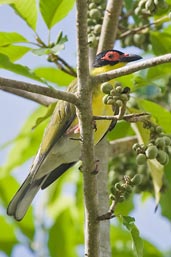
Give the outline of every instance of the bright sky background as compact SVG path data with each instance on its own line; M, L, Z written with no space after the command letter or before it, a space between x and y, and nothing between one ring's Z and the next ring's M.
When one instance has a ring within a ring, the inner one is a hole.
M140 231L142 236L148 239L163 250L171 249L171 226L169 222L160 217L160 209L154 214L155 203L152 199L142 203L137 196L135 200L136 201L137 207L133 214L136 220L136 224ZM0 116L1 120L0 133L0 145L10 140L15 137L25 120L34 109L36 108L37 104L4 92L0 91ZM22 20L15 15L13 10L7 6L0 6L0 31L4 31L19 32L34 42L34 34L25 24ZM56 26L52 31L55 39L59 31L63 29L68 36L69 41L66 45L66 47L61 56L65 58L70 64L75 64L76 43L75 20L75 13L71 12L67 19ZM28 53L22 60L22 64L27 65L34 68L35 67L48 64L44 57L38 57ZM27 79L17 76L16 75L1 69L0 72L0 76L3 77L28 81ZM43 22L39 20L38 29L39 27L38 33L44 40L47 33L47 29ZM19 248L17 248L13 257L20 256L31 257L32 255L26 252L24 246ZM0 151L0 164L4 164L8 149ZM4 256L1 252L0 257ZM17 148L16 153L17 155Z

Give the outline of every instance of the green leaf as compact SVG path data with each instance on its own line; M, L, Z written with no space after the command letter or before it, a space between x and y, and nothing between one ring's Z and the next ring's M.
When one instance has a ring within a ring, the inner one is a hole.
M136 256L139 257L143 257L143 241L140 236L139 231L134 222L135 222L135 219L129 216L124 216L122 217L123 219L123 224L128 230L131 234L133 242L133 244Z
M166 109L160 105L151 101L150 101L143 99L137 99L137 102L141 109L143 109L145 111L150 113L155 119L157 124L158 124L162 127L166 134L167 133L171 133L171 128L170 124L171 120L171 113Z
M151 31L150 34L150 38L152 45L153 52L157 55L161 55L163 54L170 53L171 51L171 34L169 33L161 32Z
M111 224L110 231L111 244L112 256L115 257L135 257L135 255L131 249L132 241L131 243L130 236L130 232L127 231L129 230L122 229L122 225L121 227L120 224L116 226L116 225ZM157 249L158 248L147 241L145 240L143 241L144 245L143 257L166 257L165 254L162 253ZM169 255L168 255L169 257L171 256Z
M37 48L32 50L33 53L39 56L53 54L58 55L60 51L64 49L64 43L68 41L67 36L63 36L62 32L60 32L57 38L56 43L53 43L51 46L47 47L43 47Z
M164 81L168 79L170 76L170 64L164 64L160 65L150 68L147 73L147 80L152 80L150 81L158 80L163 78L164 80ZM165 84L162 85L162 80L160 86L165 86L166 83L165 81Z
M77 244L76 244L78 240L83 242L83 237L82 232L80 235L80 228L77 232L77 217L74 216L73 210L73 206L69 203L70 207L64 209L58 216L49 232L48 247L49 245L50 256L54 257L58 256L77 257L78 255L76 249ZM79 237L78 239L78 235L79 233Z
M13 248L17 243L17 240L15 234L15 227L8 223L6 219L4 217L0 216L0 222L1 230L4 232L0 233L0 246L1 246L0 250L4 252L9 256L11 256L11 252Z
M45 47L47 48L41 47L42 48L33 49L32 51L34 54L39 56L53 54L58 55L60 51L64 49L64 44L57 44L53 47Z
M8 45L10 46L0 47L0 53L5 55L8 56L11 62L14 62L22 57L29 51L30 51L30 48L22 46Z
M17 0L11 5L12 7L16 12L28 25L30 27L35 31L36 30L37 16L37 11L36 0Z
M24 37L18 33L14 32L0 32L0 46L7 46L11 44L24 42L28 42L28 40Z
M35 154L40 144L46 123L43 123L38 126L35 130L32 130L33 125L35 124L35 120L40 116L44 114L45 108L46 107L40 107L32 114L30 116L25 123L21 130L19 134L15 139L13 143L13 146L8 156L8 158L6 162L2 168L1 172L3 172L3 174L7 174L13 169L21 165ZM16 152L16 148L17 150L17 155Z
M120 121L122 122L118 122L114 129L112 131L108 132L107 137L108 140L110 141L114 140L128 136L130 136L135 135L135 134L132 129L129 123L124 121Z
M34 71L37 76L46 80L54 83L61 86L66 86L68 85L73 81L74 77L58 69L50 67L39 67L41 68L36 68Z
M10 4L16 2L18 0L0 0L0 5L3 4Z
M163 185L163 179L164 171L164 167L156 160L148 160L148 166L150 169L150 171L153 182L155 194L156 206L159 204L161 193L161 189Z
M121 214L124 215L128 215L134 208L133 197L134 196L130 197L124 201L120 203L119 202L116 206L116 208L115 212L116 216Z
M169 163L165 168L165 178L166 184L162 193L161 194L161 198L160 203L162 215L166 217L171 221L171 210L170 206L171 192L171 162L169 162Z
M47 109L46 113L42 116L37 118L37 119L34 126L31 128L34 129L48 118L51 116L56 106L56 102L51 104L47 107Z
M0 175L1 173L0 182L0 194L1 198L0 199L3 204L3 206L5 206L6 207L11 199L11 198L13 194L12 190L16 191L17 190L19 186L17 182L12 176L5 174L5 173L2 167L0 167Z
M46 24L49 29L53 27L56 23L63 19L73 7L75 0L69 0L71 1L65 0L50 0L52 1L46 0L40 0L39 5L40 3L40 11L44 20Z
M21 64L16 64L12 63L8 57L9 56L3 55L5 54L0 54L0 68L8 70L15 73L32 79L45 83L45 81L40 78L32 71L27 67L25 66L19 65Z

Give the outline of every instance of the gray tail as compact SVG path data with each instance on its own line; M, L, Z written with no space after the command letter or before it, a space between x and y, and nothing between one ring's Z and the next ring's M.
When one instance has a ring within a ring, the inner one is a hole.
M33 199L39 190L39 188L44 189L54 182L57 179L69 168L75 164L75 162L71 162L73 163L63 164L61 165L52 171L50 174L43 177L37 180L33 179L33 176L29 174L9 204L7 210L7 214L14 217L17 221L18 221L22 220L26 213Z
M23 220L22 219L26 213L33 199L38 191L41 187L41 186L44 181L45 177L42 178L38 180L31 181L31 177L29 174L28 176L19 189L9 204L7 210L7 214L14 217L17 221Z

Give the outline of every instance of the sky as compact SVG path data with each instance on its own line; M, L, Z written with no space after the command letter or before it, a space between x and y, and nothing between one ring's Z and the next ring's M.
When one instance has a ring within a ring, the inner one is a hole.
M133 214L136 220L136 224L140 231L142 236L149 240L161 249L166 250L171 248L171 226L163 217L161 218L159 209L157 213L154 213L155 203L151 198L142 204L139 197L135 197L135 201L137 207ZM13 95L0 91L0 115L1 119L0 134L0 145L10 140L15 137L25 120L38 105L34 103ZM75 64L76 48L75 14L74 10L66 19L58 24L52 31L54 39L60 30L65 30L65 33L68 35L69 43L66 44L66 48L61 55L65 60L71 64ZM0 7L0 31L15 31L27 36L30 40L34 41L34 34L25 24L21 19L17 17L12 9L5 5ZM44 57L38 57L28 53L20 62L25 65L31 66L33 68L47 64L47 63ZM12 73L1 69L0 74L1 77L23 80L28 82L28 80ZM38 24L38 34L44 39L47 34L47 30L42 20L40 20ZM30 253L25 252L24 246L15 250L13 257L19 256L19 253L26 257L31 257ZM0 165L4 163L9 149L6 149L0 152ZM3 256L0 252L0 257L4 257Z

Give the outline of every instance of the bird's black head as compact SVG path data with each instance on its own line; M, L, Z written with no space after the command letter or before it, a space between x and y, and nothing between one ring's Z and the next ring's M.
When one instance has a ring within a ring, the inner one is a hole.
M132 54L127 54L117 50L107 50L102 52L97 55L96 56L95 61L93 65L93 67L100 67L108 65L110 65L112 66L118 63L126 63L134 61L141 59L142 59L142 57L138 55Z

